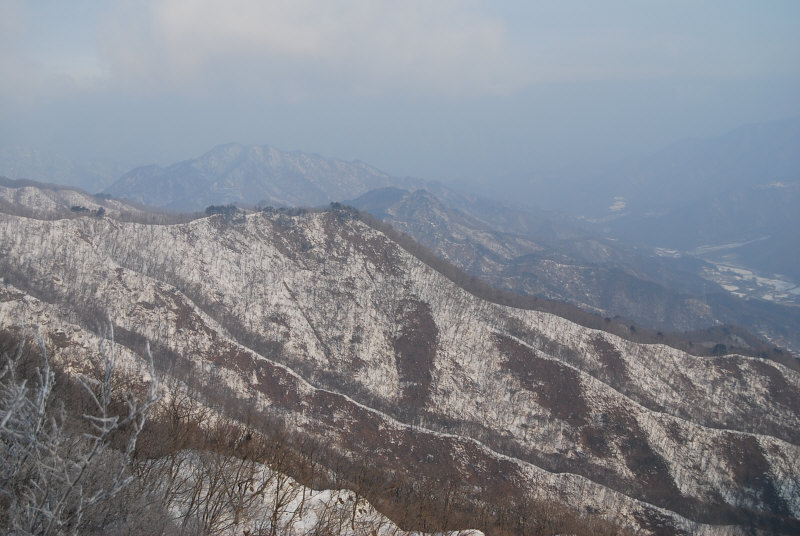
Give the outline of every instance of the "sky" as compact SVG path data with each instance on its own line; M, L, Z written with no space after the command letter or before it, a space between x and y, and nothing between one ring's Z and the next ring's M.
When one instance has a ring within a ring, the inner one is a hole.
M369 163L391 174L508 189L592 173L612 163L650 153L680 139L718 135L744 124L800 116L800 1L709 0L503 1L231 0L41 1L0 0L0 146L16 144L54 152L70 158L116 162L128 166L186 160L225 142L269 145Z

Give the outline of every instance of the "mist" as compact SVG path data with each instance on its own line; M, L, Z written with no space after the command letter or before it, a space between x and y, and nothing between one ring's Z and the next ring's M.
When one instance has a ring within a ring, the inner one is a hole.
M800 116L800 6L793 1L752 4L747 2L603 2L550 2L531 6L524 2L371 3L259 2L244 0L222 3L167 0L112 4L101 2L3 2L0 6L0 146L19 145L49 151L71 159L100 161L124 167L189 159L225 142L261 144L366 162L393 175L437 180L508 198L548 201L566 180L575 189L585 181L600 181L607 166L650 154L679 140L719 135L744 124Z

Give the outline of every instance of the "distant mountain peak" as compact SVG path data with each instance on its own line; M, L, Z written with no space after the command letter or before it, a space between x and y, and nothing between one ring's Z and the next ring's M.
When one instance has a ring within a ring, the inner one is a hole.
M209 205L230 203L304 206L326 205L330 202L353 198L376 188L413 186L420 182L395 178L361 161L352 162L298 151L284 151L268 145L245 145L237 143L228 143L216 146L199 157L167 166L150 166L137 168L126 174L107 189L106 193L148 205L186 210L199 210Z

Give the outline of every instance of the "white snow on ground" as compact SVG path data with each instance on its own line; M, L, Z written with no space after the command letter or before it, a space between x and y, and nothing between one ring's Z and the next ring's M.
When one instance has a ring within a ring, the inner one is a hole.
M268 534L273 529L282 536L305 536L317 534L330 534L338 536L423 536L428 533L402 530L367 501L350 490L313 490L285 475L260 464L249 464L238 459L221 457L208 453L183 451L174 456L157 461L166 469L169 465L170 479L163 482L161 491L171 498L170 513L176 526L182 526L183 521L199 514L205 519L214 516L215 527L225 527L228 534ZM439 533L435 536L484 536L480 530L468 529ZM222 487L219 483L232 478L238 483L233 492ZM198 505L196 500L198 492L209 498L207 504Z
M704 277L719 284L734 295L741 297L755 297L766 300L781 303L797 303L800 296L800 285L776 275L771 277L762 276L746 268L718 263L712 263L713 269L705 271Z
M763 399L770 385L758 371L763 362L731 355L738 376L716 365L714 358L699 358L662 345L640 345L543 313L498 306L474 297L398 248L383 249L382 235L356 221L344 226L361 239L359 249L339 235L327 236L320 213L295 217L255 214L240 225L220 226L217 220L202 219L184 225L152 226L88 218L45 222L0 215L0 248L36 277L52 278L58 286L84 288L72 275L77 272L94 295L115 311L115 322L185 355L207 356L230 335L175 287L214 289L213 300L233 314L240 323L281 344L292 362L275 365L292 371L297 363L334 373L344 367L358 368L356 379L365 390L389 403L398 398L401 388L391 341L398 332L397 304L408 298L429 304L438 332L430 402L447 417L490 426L532 451L575 458L589 455L579 439L537 402L537 397L505 368L505 358L492 343L494 334L508 335L508 325L516 323L529 339L514 339L543 358L575 371L592 420L601 418L604 413L623 408L646 434L648 444L670 461L670 472L681 492L700 498L716 494L729 498L738 488L717 450L727 431L693 422L693 416L726 415L737 421L797 422L797 411L775 405L753 417L752 401ZM573 502L630 516L641 508L641 502L578 475L550 472L508 457L523 469L532 488L545 495L559 493ZM764 434L737 432L754 438L763 449L780 494L794 512L800 512L800 469L790 461L800 458L798 447ZM624 369L664 412L649 409L586 372L601 363L591 342L599 336L618 352ZM254 376L223 367L220 378L238 391L251 395ZM612 446L611 454L594 462L623 478L631 476L622 453ZM19 321L20 301L0 302L0 319L4 324ZM64 312L43 304L30 314L31 322L47 322ZM793 389L800 383L799 375L773 363L767 365ZM691 531L713 530L666 513ZM372 409L390 428L408 426ZM508 458L471 437L490 456ZM316 387L302 379L300 388L307 393ZM685 441L669 431L677 429L692 441ZM302 254L297 251L298 240L306 242ZM387 251L393 256L388 263L380 262ZM254 403L269 404L255 395ZM442 437L462 437L429 431Z

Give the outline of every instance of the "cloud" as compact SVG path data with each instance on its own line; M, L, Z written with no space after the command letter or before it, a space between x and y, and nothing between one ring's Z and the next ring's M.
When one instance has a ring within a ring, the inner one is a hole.
M321 96L417 94L424 97L505 96L541 82L577 82L765 77L774 74L797 75L798 42L786 8L722 7L723 3L654 2L643 5L627 2L577 2L495 3L477 0L329 0L122 0L112 3L95 0L24 2L17 0L0 0L0 93L29 100L71 92L99 90L123 93L217 96L257 95L276 100L303 101Z
M92 91L103 85L104 75L99 68L95 51L83 46L75 46L69 31L61 31L51 25L52 21L64 22L59 12L52 13L47 10L53 6L44 2L40 6L18 0L0 0L0 113L34 109L56 98L81 92ZM86 28L71 28L74 33L81 33ZM63 3L64 11L70 11L71 7Z
M301 96L326 91L357 91L365 94L389 91L416 91L452 94L500 94L521 87L528 79L502 21L482 15L471 2L410 0L402 2L378 2L363 0L320 2L305 0L232 0L222 3L209 0L167 0L130 4L107 19L102 41L105 63L114 80L145 90L217 90L230 86L282 97Z
M0 98L4 101L10 101L17 105L25 103L30 95L32 90L37 84L36 69L32 67L32 62L28 56L23 39L27 23L24 5L17 1L0 2ZM5 107L0 106L0 111Z

